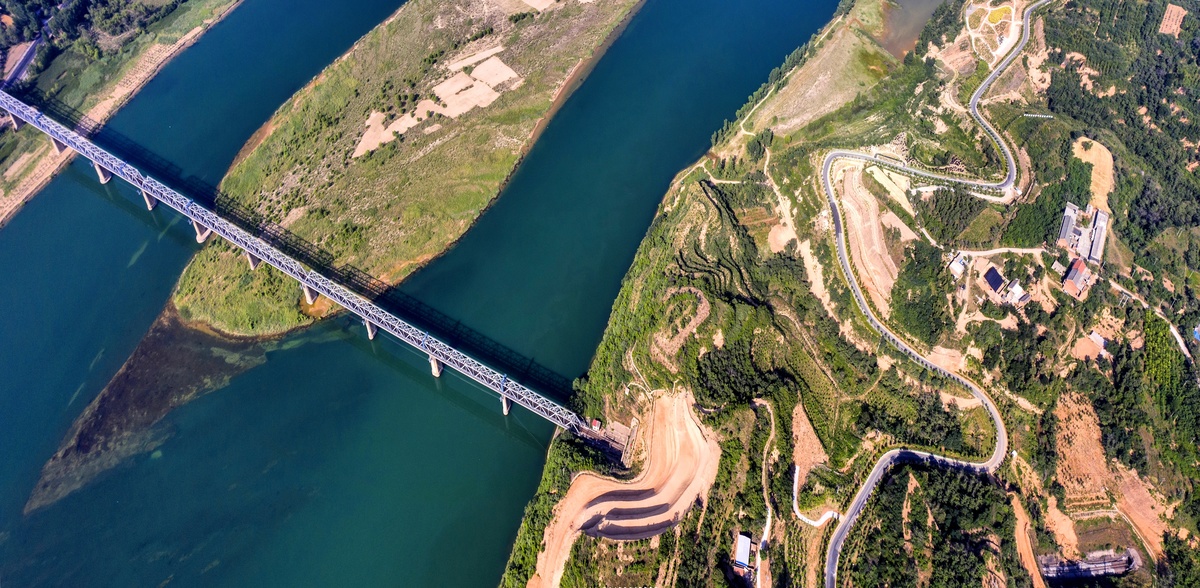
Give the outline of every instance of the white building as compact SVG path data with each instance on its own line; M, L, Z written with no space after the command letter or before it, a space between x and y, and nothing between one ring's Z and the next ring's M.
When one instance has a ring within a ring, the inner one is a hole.
M734 565L739 566L743 568L747 568L751 567L749 562L751 546L752 542L750 537L744 533L740 533L737 537L735 550Z
M1098 264L1102 261L1106 238L1108 225L1110 218L1108 214L1089 205L1082 212L1074 203L1067 203L1065 208L1058 238L1057 245L1075 253L1080 257L1091 263ZM1090 220L1090 226L1084 224Z

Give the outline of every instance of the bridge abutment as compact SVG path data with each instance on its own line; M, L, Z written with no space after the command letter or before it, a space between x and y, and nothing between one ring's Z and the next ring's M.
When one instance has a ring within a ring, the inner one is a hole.
M204 243L205 241L212 232L212 230L199 222L193 219L192 222L194 229L196 232L196 243Z
M366 328L367 335L369 340L374 340L376 336L377 332L377 328L373 323L368 320L364 319L364 324Z
M256 269L261 263L261 259L252 254L248 251L244 252L250 267L252 271Z
M62 153L69 148L63 143L53 137L50 137L51 141L56 153L60 155Z
M442 373L443 369L443 365L439 360L431 356L429 358L431 369L432 375L435 377L440 377Z
M153 196L146 191L141 189L141 193L145 202L148 211L153 211L159 201Z
M107 184L110 180L111 182L112 174L97 162L93 162L94 167L98 175L99 181L102 185Z
M310 306L314 304L319 295L314 289L305 284L301 284L305 301Z
M14 130L18 130L24 126L25 122L10 112L8 117L14 128Z

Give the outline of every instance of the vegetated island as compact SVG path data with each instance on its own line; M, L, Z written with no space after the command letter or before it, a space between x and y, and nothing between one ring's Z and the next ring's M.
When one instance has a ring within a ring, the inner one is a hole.
M463 5L439 0L414 0L403 6L288 101L247 143L222 186L246 205L338 256L338 263L353 263L390 282L397 281L455 241L496 195L552 109L636 5L635 0L541 2L482 0ZM322 298L316 308L302 304L300 286L274 269L262 267L251 273L243 256L216 239L199 253L182 275L174 297L120 371L75 421L55 455L47 462L25 508L30 513L84 486L96 475L161 443L167 433L152 429L172 409L224 385L236 375L261 363L283 332L300 327L331 311ZM167 364L186 367L151 379L147 374Z
M239 4L241 0L189 0L181 2L123 2L116 0L82 0L60 3L44 0L13 0L0 9L0 49L5 56L4 78L12 77L15 86L8 91L19 94L32 91L85 114L91 120L103 123L131 98L170 60L191 45ZM46 136L32 127L15 130L5 119L0 127L0 224L4 225L74 157L74 151L55 152ZM24 75L17 71L28 58Z
M832 174L854 276L874 313L933 362L979 382L1000 408L1013 452L990 477L925 464L899 466L883 476L837 559L839 585L1031 586L1080 573L1122 586L1200 584L1200 459L1200 389L1191 355L1200 347L1183 337L1200 318L1195 278L1200 272L1196 169L1200 166L1194 75L1200 59L1200 26L1167 1L1148 3L1134 15L1105 0L1051 3L1034 14L1027 46L981 100L981 114L998 129L1018 160L1017 191L912 190L930 184L885 166L840 162ZM882 10L870 0L840 6L835 21L787 61L713 141L713 149L674 181L627 275L575 408L591 419L634 424L633 469L621 470L567 433L554 438L539 489L527 507L501 586L678 585L824 586L829 533L882 454L899 446L977 460L991 453L997 434L979 400L899 353L865 322L838 262L831 215L820 181L823 156L835 149L854 149L932 171L994 181L1004 177L1001 154L968 113L969 97L1015 46L1029 2L948 1L935 12L912 52L893 60L863 32Z
M335 265L350 264L388 283L395 283L443 251L464 233L498 193L574 73L580 71L635 6L635 0L565 1L477 0L455 4L437 0L411 0L287 102L251 139L222 183L223 191L268 221L275 222L333 255ZM299 285L270 267L252 272L234 248L218 241L204 248L186 269L172 298L182 318L234 335L274 335L305 324L331 311L328 300L318 300L316 308L303 304Z

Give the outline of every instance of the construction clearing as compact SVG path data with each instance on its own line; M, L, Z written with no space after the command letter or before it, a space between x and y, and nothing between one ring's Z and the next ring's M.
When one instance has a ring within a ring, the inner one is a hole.
M645 428L646 456L641 474L633 481L625 482L585 472L575 478L566 494L556 508L554 518L545 530L542 552L538 555L536 573L527 585L531 588L558 586L578 534L620 540L634 540L652 537L673 526L699 500L703 500L716 476L721 451L712 434L705 430L692 410L693 399L689 392L672 393L660 392L654 404L653 413Z

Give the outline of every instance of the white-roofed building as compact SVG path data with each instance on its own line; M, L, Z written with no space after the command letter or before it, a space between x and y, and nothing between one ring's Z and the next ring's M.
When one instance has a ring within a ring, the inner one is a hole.
M1094 219L1091 237L1091 245L1087 256L1089 261L1096 264L1100 263L1103 257L1107 227L1109 220L1108 214L1102 211L1097 211Z
M741 532L737 537L735 548L734 565L744 568L751 567L749 562L750 558L750 553L752 542L751 537Z

